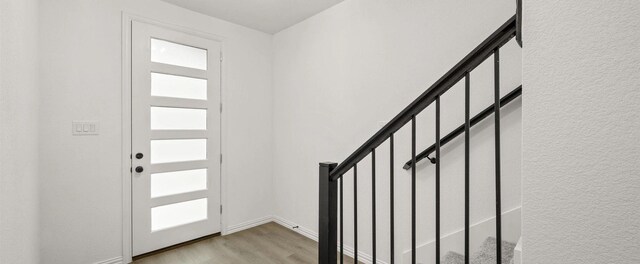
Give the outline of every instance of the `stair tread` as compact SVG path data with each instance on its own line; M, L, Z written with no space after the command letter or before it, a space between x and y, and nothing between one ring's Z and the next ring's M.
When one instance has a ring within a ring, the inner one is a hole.
M496 263L496 238L492 237L488 237L483 243L479 251L477 251L473 254L471 259L473 264L492 264ZM502 241L502 257L501 264L510 264L516 244L504 241Z
M445 256L443 262L441 263L446 264L464 264L464 255L459 254L454 252L448 252Z
M496 264L496 238L492 237L488 237L483 243L479 250L472 254L470 260L471 264ZM513 264L513 259L514 249L517 244L504 241L502 243L502 264ZM464 255L454 252L447 252L442 263L447 264L464 264Z

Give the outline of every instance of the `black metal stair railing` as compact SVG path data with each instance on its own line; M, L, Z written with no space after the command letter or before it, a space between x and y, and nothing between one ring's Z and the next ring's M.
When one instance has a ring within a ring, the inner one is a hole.
M479 123L494 112L494 104L492 104L476 115L470 119L470 127L472 127ZM500 105L502 108L517 98L522 94L522 86L519 86L500 99ZM445 145L455 138L461 134L465 132L466 123L461 125L455 129L445 136L441 138L440 142L441 146ZM424 159L428 159L432 164L436 164L436 158L431 158L430 156L436 149L436 145L435 143L418 154L415 161L419 162ZM413 166L412 160L409 160L404 164L403 169L408 170ZM468 77L465 77L466 82L468 82Z
M416 166L412 166L435 151L435 164L436 168L435 183L435 221L436 246L435 263L440 263L440 222L440 151L443 145L464 132L465 146L465 264L469 263L469 158L470 127L493 113L495 120L495 152L496 172L495 177L496 197L496 240L502 241L501 237L500 138L500 107L521 95L521 87L517 88L502 99L500 97L499 52L501 47L515 36L517 27L516 15L500 27L395 117L340 164L327 162L320 164L319 193L319 264L336 264L340 255L340 263L344 263L343 202L343 184L345 175L348 171L353 170L354 260L358 263L358 240L357 187L358 177L357 164L367 156L371 156L372 165L372 262L377 263L376 224L376 194L375 178L376 148L389 139L390 151L390 233L390 264L394 263L395 256L394 175L394 133L411 122L411 161L406 164L411 171L411 263L416 264ZM494 104L474 117L470 119L470 72L492 55L494 59ZM442 138L440 132L440 97L463 78L465 82L465 124L459 127ZM416 116L435 102L436 111L435 128L435 145L416 155ZM497 264L501 262L501 247L496 246ZM338 246L338 227L340 240ZM338 203L340 213L338 217Z

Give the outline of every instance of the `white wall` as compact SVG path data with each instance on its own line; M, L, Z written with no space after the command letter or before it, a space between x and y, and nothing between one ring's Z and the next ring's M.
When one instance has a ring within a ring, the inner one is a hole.
M255 31L154 0L64 0L48 1L42 0L40 10L41 54L40 139L41 167L42 241L41 256L44 263L86 264L122 256L122 223L121 90L122 11L199 31L224 37L225 60L224 79L226 104L224 114L229 122L223 128L227 134L225 160L228 202L225 212L229 226L271 215L272 208L271 173L272 108L271 101L271 35ZM72 137L70 130L71 120L99 120L100 136Z
M638 191L640 187L640 148L638 144L640 127L640 1L544 1L524 1L524 24L523 79L525 88L523 114L523 263L640 263L640 207Z
M38 9L36 0L1 0L0 5L0 263L30 264L38 263L38 157L38 66L37 61L38 47Z
M410 0L394 1L372 0L349 0L335 6L274 36L274 171L275 215L317 233L318 163L322 161L340 162L495 30L515 13L515 1L497 0L471 1L432 1ZM493 120L487 120L472 130L472 223L494 215L493 188L494 162ZM464 141L462 137L443 148L442 186L443 234L454 232L464 225L463 193ZM520 206L520 148L521 132L520 99L503 109L502 133L503 155L503 210L507 210ZM406 126L396 134L396 256L400 262L401 253L410 248L410 173L400 168L410 157L410 127ZM384 143L377 151L378 253L382 260L388 260L388 227L389 211L388 190L388 144ZM418 245L434 238L433 166L423 162L418 169ZM359 248L365 253L370 252L370 188L370 158L366 158L359 166ZM472 115L492 104L493 66L491 59L472 73ZM464 86L460 83L442 98L442 136L464 122ZM506 94L521 83L520 49L513 40L502 51L502 94ZM418 119L418 151L434 143L434 107L429 107ZM352 245L352 174L348 173L345 180L345 243ZM426 253L418 252L420 262L427 262Z

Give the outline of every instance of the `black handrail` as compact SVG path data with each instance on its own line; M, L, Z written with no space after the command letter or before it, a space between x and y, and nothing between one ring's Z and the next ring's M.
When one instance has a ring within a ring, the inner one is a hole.
M470 122L470 126L472 127L489 116L494 113L494 104L486 108L481 112L472 118ZM501 108L517 98L522 94L522 84L508 94L503 97L500 101ZM462 124L454 130L441 139L441 146L443 146L461 134L465 132L465 124ZM429 155L433 153L436 149L436 144L434 144L429 147L421 152L416 156L416 162L419 162L427 157L431 162L431 163L435 163L436 159L434 158L430 158ZM411 159L404 164L403 169L408 170L413 166Z
M330 178L333 182L339 178L365 157L375 148L388 139L392 133L396 132L412 119L412 118L434 102L437 97L443 94L464 77L466 73L471 71L475 68L498 49L505 44L515 36L517 25L516 17L515 15L505 23L459 62L408 106L404 109L380 130L334 169L330 173Z

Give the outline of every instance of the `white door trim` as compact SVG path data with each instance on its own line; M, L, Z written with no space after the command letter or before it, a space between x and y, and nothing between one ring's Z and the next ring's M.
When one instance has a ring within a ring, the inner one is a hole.
M133 14L122 12L122 92L121 104L122 132L122 147L121 152L122 160L122 204L123 208L122 215L122 235L123 241L122 254L124 263L132 263L132 195L131 168L132 124L132 107L131 103L132 81L131 70L132 22L137 21L204 38L220 42L222 54L225 54L225 38L219 35L204 32L191 29L187 26L175 25ZM221 213L221 232L223 236L227 233L227 219L226 215L227 209L227 166L223 161L220 167L220 203L224 209ZM220 140L221 153L227 153L227 145L226 141L227 135L227 120L225 111L221 111ZM221 65L220 101L224 107L226 104L226 60L222 60Z

